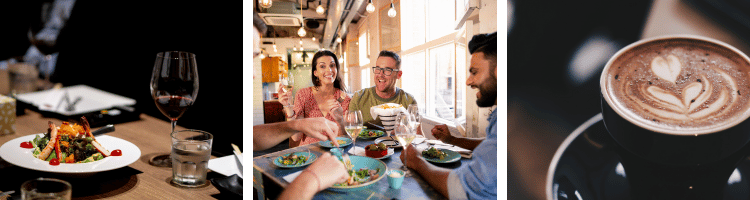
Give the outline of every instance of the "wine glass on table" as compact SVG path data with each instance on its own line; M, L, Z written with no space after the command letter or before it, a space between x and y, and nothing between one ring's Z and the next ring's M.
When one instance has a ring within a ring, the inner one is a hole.
M403 147L402 153L406 154L407 153L406 147L415 139L416 135L412 128L412 124L411 115L408 113L399 113L397 116L397 121L396 126L394 130L396 138ZM407 159L404 159L403 162L404 165L400 168L405 172L405 176L410 176L411 173L409 172L407 166L406 168Z
M412 131L416 134L417 129L418 129L421 124L421 119L419 107L415 104L412 104L408 106L407 111L410 115L409 120L410 120L411 130Z
M364 123L361 111L357 110L349 110L344 114L343 119L343 123L345 130L352 140L352 146L351 148L355 151L354 153L356 154L356 148L355 146L357 137L364 127L363 124Z
M151 93L156 105L160 112L170 119L171 123L171 132L174 132L177 121L192 104L196 99L199 87L198 75L195 54L181 51L168 51L158 53L152 74L150 87ZM149 161L152 165L164 167L171 167L171 160L168 154L155 157Z

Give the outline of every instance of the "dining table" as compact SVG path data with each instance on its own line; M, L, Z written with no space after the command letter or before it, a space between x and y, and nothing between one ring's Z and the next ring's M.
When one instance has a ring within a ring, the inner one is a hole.
M224 195L209 181L206 185L194 188L181 187L171 183L172 173L172 168L151 166L148 161L153 157L170 153L171 147L170 131L171 127L169 122L142 113L139 120L115 124L115 131L106 134L132 143L140 149L141 154L138 160L124 167L107 171L77 176L75 175L36 171L13 165L4 160L0 160L0 173L4 177L0 184L0 191L16 191L9 199L15 199L20 197L20 188L23 182L41 177L62 179L72 184L72 199L223 199ZM59 119L46 117L40 113L26 109L25 114L15 117L15 133L0 136L0 145L13 139L27 135L43 133L48 130L48 120L59 125L64 121ZM208 170L207 179L227 177ZM210 159L216 158L213 154ZM176 129L184 129L182 126Z
M402 186L398 189L391 188L386 177L382 178L373 184L358 190L351 190L344 192L338 192L327 189L315 194L313 199L421 199L447 199L447 197L443 196L422 177L417 172L410 169L411 175L405 177L403 181ZM287 149L259 156L253 157L254 178L254 186L258 193L269 199L276 199L283 189L287 187L290 183L284 177L297 172L304 170L307 166L292 168L282 168L273 164L273 160L280 156L295 152L305 152L309 151L319 157L324 153L330 151L330 148L323 147L318 143L310 144ZM387 165L387 170L398 169L403 166L400 156L402 152L402 148L394 148L394 153L390 157L381 159ZM451 169L455 169L470 162L470 158L462 157L459 161L448 163L430 163L436 166ZM373 144L376 139L365 139L359 138L355 143L357 147L365 148L368 145ZM422 142L416 145L416 149L423 149L429 146L426 142ZM441 146L435 146L437 149Z

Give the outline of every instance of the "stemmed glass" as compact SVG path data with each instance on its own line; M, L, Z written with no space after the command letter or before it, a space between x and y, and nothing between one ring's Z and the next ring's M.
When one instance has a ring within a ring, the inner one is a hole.
M363 123L364 123L361 111L359 110L349 110L344 114L343 119L343 123L345 130L352 140L352 148L355 152L354 153L356 154L356 148L355 146L357 137L363 128Z
M151 93L157 107L171 122L171 132L174 132L177 121L194 102L198 94L199 84L197 68L195 56L193 53L178 51L158 52L156 59L152 75L150 87ZM171 166L171 161L168 154L166 155L158 156L151 160L152 165L168 167L166 166Z
M51 54L59 51L56 45L56 39L65 22L66 18L61 16L54 18L55 13L53 13L54 1L41 1L36 4L38 11L30 21L29 29L27 35L29 41L43 56L43 60L37 63L38 69L44 76L44 89L51 87L50 77L52 72L50 60L52 56Z
M294 83L294 79L291 73L287 75L289 76L284 77L282 76L280 80L281 83L283 88L282 89L285 93L289 93L292 92L293 87ZM291 96L288 101L289 103L288 107L293 107L294 103L294 96ZM283 105L286 106L288 105Z
M409 120L410 120L411 130L413 132L416 134L416 132L419 127L421 123L421 119L419 107L415 104L412 104L408 106L407 111L410 115Z
M403 147L402 153L407 154L407 146L415 139L416 135L412 127L413 127L410 113L401 113L397 115L397 121L396 126L394 130L396 138ZM407 160L403 160L404 165L400 168L405 172L405 176L411 175L406 166ZM405 154L405 158L408 157Z

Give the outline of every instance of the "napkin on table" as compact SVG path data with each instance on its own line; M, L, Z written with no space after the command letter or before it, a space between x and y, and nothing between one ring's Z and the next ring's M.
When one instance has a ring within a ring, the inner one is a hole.
M235 156L234 154L230 155L229 155L222 157L209 160L208 164L208 168L212 170L213 171L226 176L230 176L234 174L237 174L240 178L244 178L243 177L242 173L240 173L240 169L238 169Z

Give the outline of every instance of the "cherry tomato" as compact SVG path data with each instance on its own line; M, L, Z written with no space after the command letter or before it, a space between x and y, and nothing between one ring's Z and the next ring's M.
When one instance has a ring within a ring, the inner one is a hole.
M20 147L25 148L34 148L32 144L29 142L22 142L20 145Z
M50 165L52 165L56 166L60 164L59 160L57 159L51 159L49 162Z
M110 155L111 156L121 156L122 154L121 150L117 149L117 150L112 151Z

